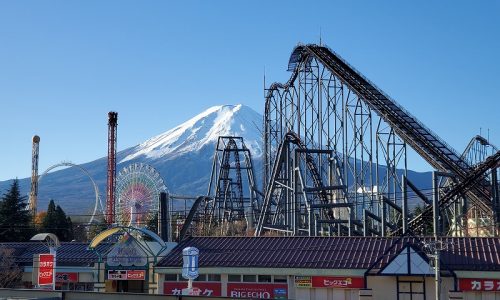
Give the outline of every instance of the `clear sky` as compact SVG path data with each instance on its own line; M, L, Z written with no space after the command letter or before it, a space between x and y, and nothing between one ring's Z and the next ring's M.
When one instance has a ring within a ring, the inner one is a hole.
M0 1L0 180L29 177L31 165L31 136L40 134L40 172L62 160L83 163L105 156L107 152L107 111L118 110L118 151L132 146L173 127L213 105L243 103L263 114L263 74L265 68L267 81L286 81L290 75L286 70L289 55L296 44L318 42L321 28L323 42L337 52L456 149L462 151L472 136L488 129L493 143L500 145L500 1L170 1ZM426 164L409 161L409 167L418 170L430 170Z

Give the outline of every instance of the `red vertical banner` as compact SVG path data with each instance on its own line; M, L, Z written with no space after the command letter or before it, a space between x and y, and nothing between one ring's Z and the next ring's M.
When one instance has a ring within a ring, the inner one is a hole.
M53 284L54 280L54 255L52 254L39 254L39 259L38 280L38 285L46 285Z

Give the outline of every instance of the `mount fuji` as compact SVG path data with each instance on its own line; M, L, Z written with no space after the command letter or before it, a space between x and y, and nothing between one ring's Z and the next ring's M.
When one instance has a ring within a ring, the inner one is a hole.
M185 195L196 197L207 193L216 144L219 136L242 136L245 144L251 152L256 174L259 174L262 160L262 144L261 131L263 116L245 105L222 105L212 107L174 128L151 138L140 144L117 152L117 173L129 164L142 163L152 166L160 173L170 193L178 195ZM53 199L69 214L86 214L92 211L95 200L95 194L90 180L82 171L74 167L52 172L44 176L39 186L38 208L43 211L48 205L49 200ZM103 204L106 197L107 157L103 157L81 165L92 177L98 186ZM30 187L30 178L19 179L22 194L28 194ZM3 193L9 188L11 181L0 182L0 189Z
M260 177L263 159L262 128L263 116L248 107L243 105L223 105L212 107L172 129L153 137L138 145L117 152L117 172L134 163L143 163L154 167L161 175L170 194L187 196L192 198L207 194L216 145L219 136L238 136L243 137L246 147L251 151L256 182L259 186L262 182ZM80 169L72 167L49 173L45 175L39 185L38 209L43 211L48 205L48 200L53 199L70 215L88 215L93 211L95 200L95 193L90 180ZM106 198L107 157L103 157L81 165L92 177L98 186L103 205ZM430 173L421 173L408 170L408 176L415 185L420 188L428 188L430 184ZM19 179L22 194L27 195L30 189L30 178ZM12 181L2 181L0 185L0 191L5 192L9 187Z

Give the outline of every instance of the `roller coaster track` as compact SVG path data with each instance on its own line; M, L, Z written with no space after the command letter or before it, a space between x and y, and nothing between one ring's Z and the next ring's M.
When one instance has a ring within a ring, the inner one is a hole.
M310 61L313 57L320 61L323 65L342 80L374 111L397 132L398 136L408 144L433 167L438 170L455 174L460 181L472 180L471 188L466 192L472 203L482 209L487 214L492 215L490 194L484 183L485 178L472 176L475 172L462 158L456 151L402 107L335 53L326 47L315 45L300 45L293 51L289 65L289 70L294 70L292 77L285 86L291 84L297 75L299 65Z
M489 157L482 163L477 166L473 171L469 173L467 177L456 185L441 198L439 202L440 209L446 208L452 201L455 197L466 192L479 183L480 184L481 179L488 170L500 167L500 150L497 153ZM422 213L409 222L409 228L414 232L422 231L425 225L425 221L432 217L433 210L432 206L427 206ZM392 235L398 235L402 233L401 228Z
M266 220L270 218L270 209L274 191L273 185L280 175L286 154L289 150L290 144L294 144L299 150L308 150L297 134L293 132L288 132L280 145L276 157L270 181L267 188L260 216L257 225L256 232L256 236L262 235L262 231L265 226ZM328 196L324 188L321 176L312 157L309 153L304 152L306 165L310 173L318 195L320 202L324 204L328 204ZM333 213L329 210L327 214L329 219L334 219Z

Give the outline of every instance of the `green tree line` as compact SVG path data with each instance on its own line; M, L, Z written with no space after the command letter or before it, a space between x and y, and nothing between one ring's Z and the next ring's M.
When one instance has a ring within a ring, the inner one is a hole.
M28 208L27 197L21 195L18 180L14 179L10 187L0 199L0 242L20 242L29 241L34 234L42 232L47 233L54 233L62 241L70 241L74 239L74 231L72 222L70 217L68 217L59 205L55 205L54 200L50 201L46 212L41 213L34 217Z

